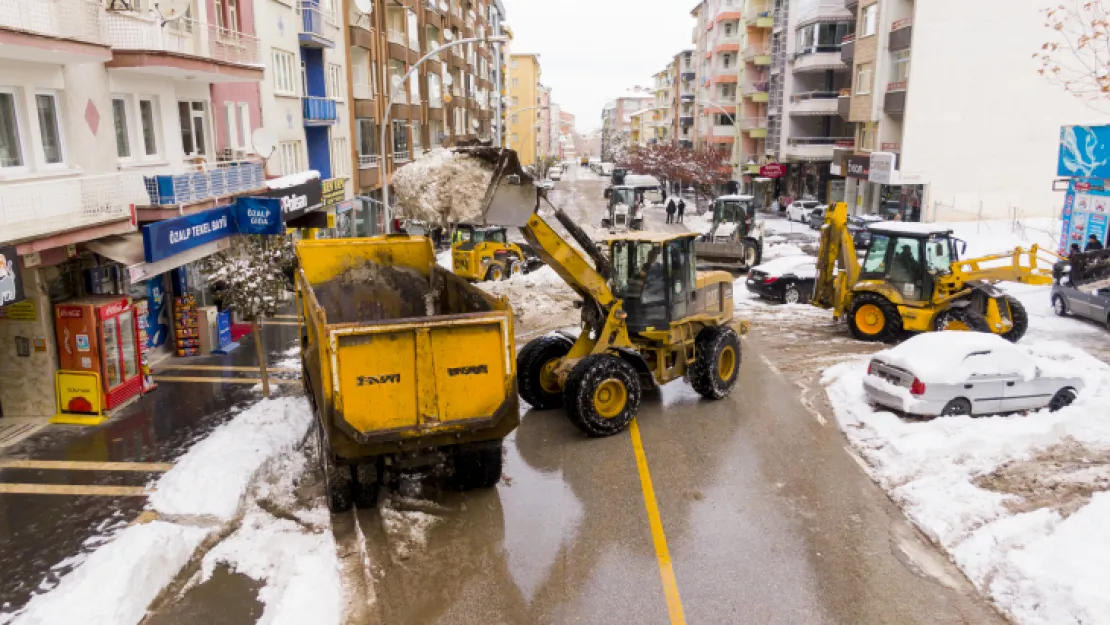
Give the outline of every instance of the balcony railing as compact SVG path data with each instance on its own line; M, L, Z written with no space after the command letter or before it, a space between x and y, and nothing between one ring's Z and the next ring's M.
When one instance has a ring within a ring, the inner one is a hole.
M372 85L367 83L355 83L352 87L352 92L355 99L362 99L367 100L374 99L374 95Z
M376 155L365 155L361 154L358 156L359 162L359 168L366 168L377 167L379 164L379 157Z
M179 19L162 25L160 21L132 13L118 12L106 12L105 17L107 40L113 48L123 50L153 50L190 55L224 62L247 65L260 65L259 41L257 37L189 19Z
M761 45L750 45L743 50L743 58L747 61L753 61L760 56L770 56L771 52L769 47Z
M767 127L767 117L749 117L738 120L742 130L750 130L763 128Z
M146 202L142 177L138 174L115 174L46 180L0 185L0 243L47 236L59 231L88 227L128 219L130 215L130 204Z
M769 27L773 14L772 8L768 2L749 2L744 15L745 23L760 25L760 19Z
M239 195L262 188L264 184L264 176L262 164L254 161L232 161L207 165L200 171L146 177L145 182L150 204L158 206L174 206L234 195Z
M766 81L754 81L750 82L744 83L742 87L742 93L745 95L752 95L769 92L769 83Z
M408 48L408 39L404 32L391 29L387 31L387 38L389 42L403 46Z
M301 24L301 33L311 35L323 39L331 39L332 37L325 32L325 23L335 23L334 17L331 12L321 8L320 4L311 0L303 0L300 4L299 11L302 17Z
M395 164L401 164L410 162L411 158L409 150L403 150L401 151L395 151L393 154L393 159Z
M841 18L847 20L854 17L845 7L845 0L812 0L805 4L796 16L791 16L793 24L803 25L807 22L821 18Z
M0 0L0 27L16 29L64 38L77 39L94 43L104 43L104 35L102 31L102 3L91 0Z
M335 122L337 118L336 104L335 100L326 97L302 96L303 108L303 117L306 122L327 123Z

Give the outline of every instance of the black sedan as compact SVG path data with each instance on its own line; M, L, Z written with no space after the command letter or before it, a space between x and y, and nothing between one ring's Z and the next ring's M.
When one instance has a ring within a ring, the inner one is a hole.
M810 256L796 255L778 258L753 268L749 272L746 282L747 289L762 298L777 300L789 304L808 303L813 293L816 276L816 259Z

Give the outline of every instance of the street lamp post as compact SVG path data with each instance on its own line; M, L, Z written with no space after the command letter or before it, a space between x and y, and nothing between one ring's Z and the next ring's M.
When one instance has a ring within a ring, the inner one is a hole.
M379 169L382 188L382 197L387 231L392 231L392 215L389 200L389 187L385 164L386 158L385 151L386 131L390 127L392 106L394 102L394 89L405 84L411 74L417 70L424 62L443 51L464 44L481 42L488 43L503 43L509 41L509 36L490 36L460 39L437 47L419 59L400 80L396 86L388 81L390 96L384 113L380 136L380 146L383 154L379 161Z

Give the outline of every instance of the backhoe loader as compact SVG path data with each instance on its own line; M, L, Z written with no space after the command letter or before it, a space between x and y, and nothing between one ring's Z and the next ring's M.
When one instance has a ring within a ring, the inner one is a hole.
M1059 257L1034 245L1028 251L1018 247L1011 252L964 260L958 258L967 246L946 228L910 222L880 222L867 225L872 237L871 244L861 264L847 224L847 204L839 203L827 212L821 234L817 276L812 303L816 306L833 310L836 320L846 317L851 333L860 341L897 341L904 333L949 330L992 332L1014 342L1019 341L1028 328L1028 316L1020 301L996 288L994 284L1004 281L1047 286L1053 282L1052 267Z
M517 245L508 241L506 229L502 227L483 228L467 224L459 224L456 228L455 241L452 245L452 267L455 274L471 282L488 281L497 281L523 273L526 267L525 252Z
M613 435L625 430L637 412L643 389L684 377L704 397L717 400L728 395L737 382L741 361L739 335L747 331L747 322L733 320L733 277L727 272L696 272L694 252L695 233L673 234L627 233L606 239L607 251L600 251L586 233L560 208L546 214L539 208L547 196L520 167L515 151L493 148L468 148L459 150L494 165L494 173L482 207L486 223L519 228L531 247L582 299L581 332L575 337L559 334L540 337L527 344L517 356L517 382L521 397L536 409L551 409L564 405L572 422L588 435L597 437ZM547 218L554 216L578 246L572 245L552 227Z

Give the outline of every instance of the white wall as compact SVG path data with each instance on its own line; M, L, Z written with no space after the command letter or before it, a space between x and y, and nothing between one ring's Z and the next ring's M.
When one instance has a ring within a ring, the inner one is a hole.
M1062 207L1063 195L1052 191L1060 126L1068 124L1110 122L1038 75L1032 55L1048 37L1039 9L1056 3L1048 0L921 0L916 3L910 75L900 169L906 174L920 175L930 185L927 200L930 217L935 201L956 206L962 212L937 214L938 219L972 219L982 201L984 215L1005 217L1014 205L1026 216L1049 216Z
M299 141L301 148L301 162L306 168L308 161L302 113L301 97L275 96L274 91L275 80L272 62L272 50L276 48L294 54L298 69L300 61L298 34L301 22L300 16L296 14L291 6L277 0L256 0L254 5L256 34L260 39L262 60L266 67L265 76L260 86L260 94L262 113L262 127L273 132L279 143L286 141ZM281 165L279 155L276 151L267 164L267 174L274 176L281 175ZM300 83L299 68L296 79Z

